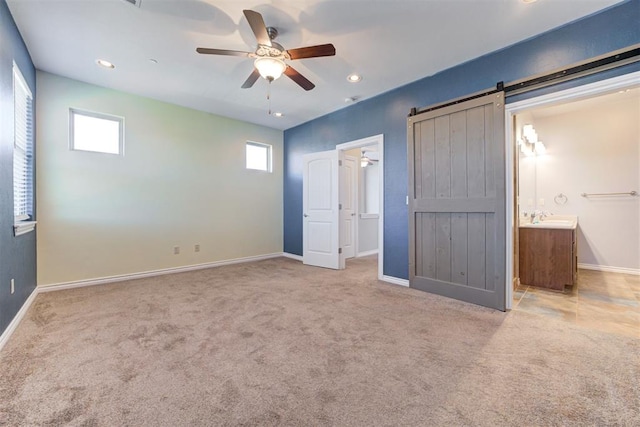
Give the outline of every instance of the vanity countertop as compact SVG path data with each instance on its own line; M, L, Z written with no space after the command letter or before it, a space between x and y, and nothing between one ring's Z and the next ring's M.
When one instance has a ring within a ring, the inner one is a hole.
M537 218L535 223L531 223L529 217L520 217L519 227L524 228L560 229L566 229L571 230L576 229L578 222L578 217L575 215L552 215L541 218L539 221Z

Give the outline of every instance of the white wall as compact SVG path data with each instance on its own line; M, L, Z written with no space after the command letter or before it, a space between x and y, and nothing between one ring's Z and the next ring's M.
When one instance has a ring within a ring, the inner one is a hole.
M259 126L83 83L38 71L37 128L37 150L38 284L43 285L162 269L281 252L283 229L282 131ZM88 152L70 151L68 147L68 112L70 107L106 113L125 117L125 155L121 157ZM273 144L273 173L245 170L245 147L246 140ZM181 254L173 255L173 246L180 246ZM193 252L196 244L201 246L201 252Z
M614 94L597 104L590 103L588 108L577 111L556 110L555 114L534 114L534 125L548 153L535 159L535 173L525 164L520 166L521 210L527 210L523 203L528 196L522 193L522 189L530 188L535 176L535 193L538 197L536 208L550 211L556 214L576 214L579 218L578 251L579 263L636 270L640 270L640 197L616 197L584 198L581 193L595 193L640 191L640 100L637 96L627 97ZM569 201L563 206L554 203L553 198L560 193L567 195ZM544 207L539 204L541 198L545 201Z

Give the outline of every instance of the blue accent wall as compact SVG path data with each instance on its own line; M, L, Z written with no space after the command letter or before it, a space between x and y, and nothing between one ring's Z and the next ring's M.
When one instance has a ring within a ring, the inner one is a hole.
M302 156L307 153L333 149L338 144L378 134L384 134L384 204L384 275L408 279L408 212L405 202L408 187L407 166L407 115L412 107L424 107L491 88L501 81L506 83L546 72L640 43L640 0L632 0L509 47L478 58L338 111L284 131L284 251L302 256ZM636 64L561 85L544 91L557 90L638 70L640 65ZM509 102L544 93L538 92L511 98Z
M0 0L0 166L0 334L5 330L36 286L36 231L14 238L13 231L14 216L13 208L13 61L17 64L32 92L35 100L35 69L28 51L10 13L5 0ZM15 294L10 293L10 279L15 279Z

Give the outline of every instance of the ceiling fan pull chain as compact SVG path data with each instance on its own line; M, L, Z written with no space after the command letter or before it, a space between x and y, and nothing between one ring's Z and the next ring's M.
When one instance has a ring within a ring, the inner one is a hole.
M268 103L268 114L270 115L272 114L271 109L271 98L270 94L271 84L272 80L269 80L267 97Z

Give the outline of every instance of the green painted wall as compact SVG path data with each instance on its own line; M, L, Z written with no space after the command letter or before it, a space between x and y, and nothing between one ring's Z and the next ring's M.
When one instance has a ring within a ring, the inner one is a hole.
M63 283L282 252L282 178L282 148L283 132L88 84L39 71L37 75L38 97L37 101L38 209L38 285ZM121 156L69 150L68 119L70 107L125 117L125 155ZM273 173L245 170L245 149L247 139L273 145ZM181 254L174 255L174 246L180 246ZM200 252L193 251L196 244L200 245Z

